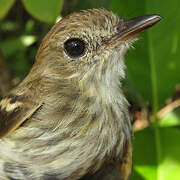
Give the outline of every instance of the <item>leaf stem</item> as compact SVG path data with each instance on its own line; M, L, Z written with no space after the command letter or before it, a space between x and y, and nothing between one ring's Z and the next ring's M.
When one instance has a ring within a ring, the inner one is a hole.
M155 122L152 127L153 127L154 131L155 141L156 146L157 160L158 167L160 168L161 160L162 156L161 151L162 153L161 148L160 134L159 130L157 114L159 106L158 99L158 93L157 80L157 76L155 60L153 48L153 44L152 40L151 33L150 31L147 32L148 40L149 53L150 63L151 76L152 90L152 96L153 100L152 104L153 108L153 114L154 122ZM160 180L161 180L162 176L161 175L161 171L159 171L157 172L158 176L157 179Z

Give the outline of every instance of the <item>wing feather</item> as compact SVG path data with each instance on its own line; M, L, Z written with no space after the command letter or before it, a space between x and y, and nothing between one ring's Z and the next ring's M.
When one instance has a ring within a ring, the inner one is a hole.
M25 121L32 116L33 113L40 107L42 103L40 102L34 102L29 98L26 97L22 95L16 95L10 94L10 95L4 98L0 101L0 138L8 135L14 131L16 129Z

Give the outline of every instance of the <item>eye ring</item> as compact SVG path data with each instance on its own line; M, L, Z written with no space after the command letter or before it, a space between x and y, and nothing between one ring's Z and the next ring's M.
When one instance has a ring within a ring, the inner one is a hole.
M80 57L84 55L87 48L87 44L82 39L76 38L71 38L67 40L64 44L64 48L65 52L68 56L72 58L76 58Z

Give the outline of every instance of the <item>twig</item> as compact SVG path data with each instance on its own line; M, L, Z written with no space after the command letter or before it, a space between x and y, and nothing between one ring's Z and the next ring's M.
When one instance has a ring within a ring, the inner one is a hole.
M160 119L168 113L172 111L178 107L180 107L180 99L178 99L173 102L169 104L163 108L158 112L157 117Z

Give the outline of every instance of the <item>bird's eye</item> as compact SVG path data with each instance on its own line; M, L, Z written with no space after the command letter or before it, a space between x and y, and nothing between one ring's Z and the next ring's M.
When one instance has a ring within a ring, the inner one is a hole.
M86 48L86 44L83 40L76 38L70 38L72 39L68 39L64 44L64 47L66 54L72 58L76 58L84 55Z

